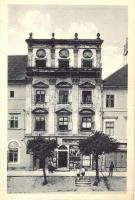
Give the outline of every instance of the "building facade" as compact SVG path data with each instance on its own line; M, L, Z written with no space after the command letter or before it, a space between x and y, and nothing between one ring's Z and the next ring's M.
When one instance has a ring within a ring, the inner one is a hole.
M124 120L126 120L126 88L110 88L106 85L107 79L102 83L101 52L101 46L103 42L98 33L96 39L78 39L78 35L76 33L73 39L55 39L55 35L53 33L51 39L33 39L32 33L26 41L28 48L28 56L9 56L9 91L8 108L9 112L8 137L8 169L41 169L41 164L39 159L34 159L32 155L28 154L27 149L27 142L32 139L40 135L48 139L56 139L58 144L53 160L54 166L58 169L75 169L78 164L83 164L86 168L93 169L95 168L95 163L92 156L85 156L81 159L78 145L80 140L86 138L94 132L92 131L105 131L105 133L113 135L111 131L107 129L107 126L113 126L112 119L119 121L121 124L121 128L123 128ZM125 98L121 106L117 105L111 109L105 106L106 97L110 99L109 95L114 95L117 94L117 104L121 103L121 99ZM124 133L118 128L120 127L116 122L117 126L114 136L121 140L126 139L126 127ZM107 168L106 162L110 163L108 155L104 155L100 160L101 169L106 170ZM112 154L110 159L114 159Z

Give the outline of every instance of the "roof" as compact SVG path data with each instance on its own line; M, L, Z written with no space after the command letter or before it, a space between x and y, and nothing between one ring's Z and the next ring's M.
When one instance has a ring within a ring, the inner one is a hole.
M103 87L127 87L128 83L127 84L128 69L128 65L126 65L124 66L109 76L104 80L103 81Z
M27 64L27 55L11 55L9 56L8 57L8 79L9 81L13 80L17 80L21 81L25 80L25 75Z

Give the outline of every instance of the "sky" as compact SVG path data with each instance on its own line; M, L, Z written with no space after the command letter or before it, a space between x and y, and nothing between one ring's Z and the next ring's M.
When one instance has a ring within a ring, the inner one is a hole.
M123 52L125 42L128 35L128 11L127 6L88 6L50 5L17 5L13 4L8 6L8 45L9 55L27 55L27 45L25 41L29 36L29 32L33 32L33 38L43 38L41 39L51 38L51 33L55 32L55 38L57 39L61 38L70 39L74 38L74 33L78 32L78 39L95 39L98 32L102 35L100 36L104 41L102 47L102 77L105 78L118 69L122 67L124 63Z

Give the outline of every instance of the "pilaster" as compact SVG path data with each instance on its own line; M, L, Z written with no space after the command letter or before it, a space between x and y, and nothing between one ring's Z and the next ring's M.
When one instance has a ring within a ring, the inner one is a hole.
M48 133L49 135L53 135L55 134L54 129L55 131L55 111L54 113L55 105L55 87L56 79L50 79L49 82L49 110L48 125Z
M79 92L78 85L79 79L72 79L73 86L72 91L72 134L74 135L78 135L78 130L79 124L78 126L79 116L79 110L78 105L79 107L78 103L79 105Z

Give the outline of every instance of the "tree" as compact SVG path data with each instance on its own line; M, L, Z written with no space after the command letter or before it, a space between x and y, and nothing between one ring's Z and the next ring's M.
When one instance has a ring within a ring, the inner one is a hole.
M41 166L43 170L44 180L43 184L45 185L47 184L47 180L45 168L45 162L46 158L51 157L54 150L57 146L56 140L52 140L44 139L44 138L40 136L38 137L37 137L33 139L28 141L27 147L28 153L32 153L34 158L39 158L41 162Z
M98 131L96 131L93 135L88 137L87 139L82 140L81 139L79 144L80 150L80 151L82 154L83 155L87 155L92 154L95 160L96 166L96 178L99 183L99 170L98 163L99 155L102 155L104 153L108 153L117 151L119 144L116 140L110 137L110 136Z

